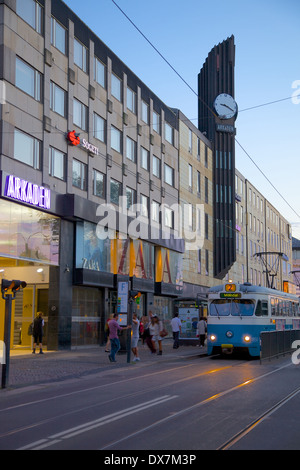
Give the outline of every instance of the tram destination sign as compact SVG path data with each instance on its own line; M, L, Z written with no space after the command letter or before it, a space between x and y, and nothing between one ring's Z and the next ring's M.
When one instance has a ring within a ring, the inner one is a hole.
M220 298L227 299L234 299L241 298L241 293L231 292L228 292L224 293L220 293Z

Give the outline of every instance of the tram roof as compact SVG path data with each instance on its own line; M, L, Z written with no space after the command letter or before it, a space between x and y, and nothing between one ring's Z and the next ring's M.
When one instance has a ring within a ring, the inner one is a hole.
M299 297L296 295L277 290L278 289L273 289L262 286L253 285L250 283L239 284L233 282L231 283L236 285L239 292L250 293L257 293L273 295L278 295L294 299L295 301L299 301ZM209 293L216 293L220 292L225 291L225 285L230 284L228 283L224 283L224 284L212 287L209 289Z

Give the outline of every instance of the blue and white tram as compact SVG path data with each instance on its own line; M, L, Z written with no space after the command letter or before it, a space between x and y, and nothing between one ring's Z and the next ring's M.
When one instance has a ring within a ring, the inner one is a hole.
M295 295L247 283L243 284L237 284L230 282L226 284L210 288L208 296L207 341L207 351L209 355L222 352L230 353L234 350L247 350L251 356L260 356L260 332L265 331L291 329L300 329L300 321L299 298Z

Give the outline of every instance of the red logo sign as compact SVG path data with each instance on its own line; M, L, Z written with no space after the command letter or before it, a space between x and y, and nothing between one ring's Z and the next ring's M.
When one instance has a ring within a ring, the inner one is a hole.
M68 132L67 137L67 139L72 145L76 146L80 144L80 140L79 135L81 134L75 133L75 130L72 131Z

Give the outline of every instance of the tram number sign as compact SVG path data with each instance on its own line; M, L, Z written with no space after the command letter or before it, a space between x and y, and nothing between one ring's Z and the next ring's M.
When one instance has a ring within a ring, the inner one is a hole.
M235 292L236 290L236 285L231 283L232 284L226 284L225 287L225 291L228 292Z
M237 293L227 292L226 293L222 293L220 294L220 298L227 299L234 299L241 298L241 293Z

